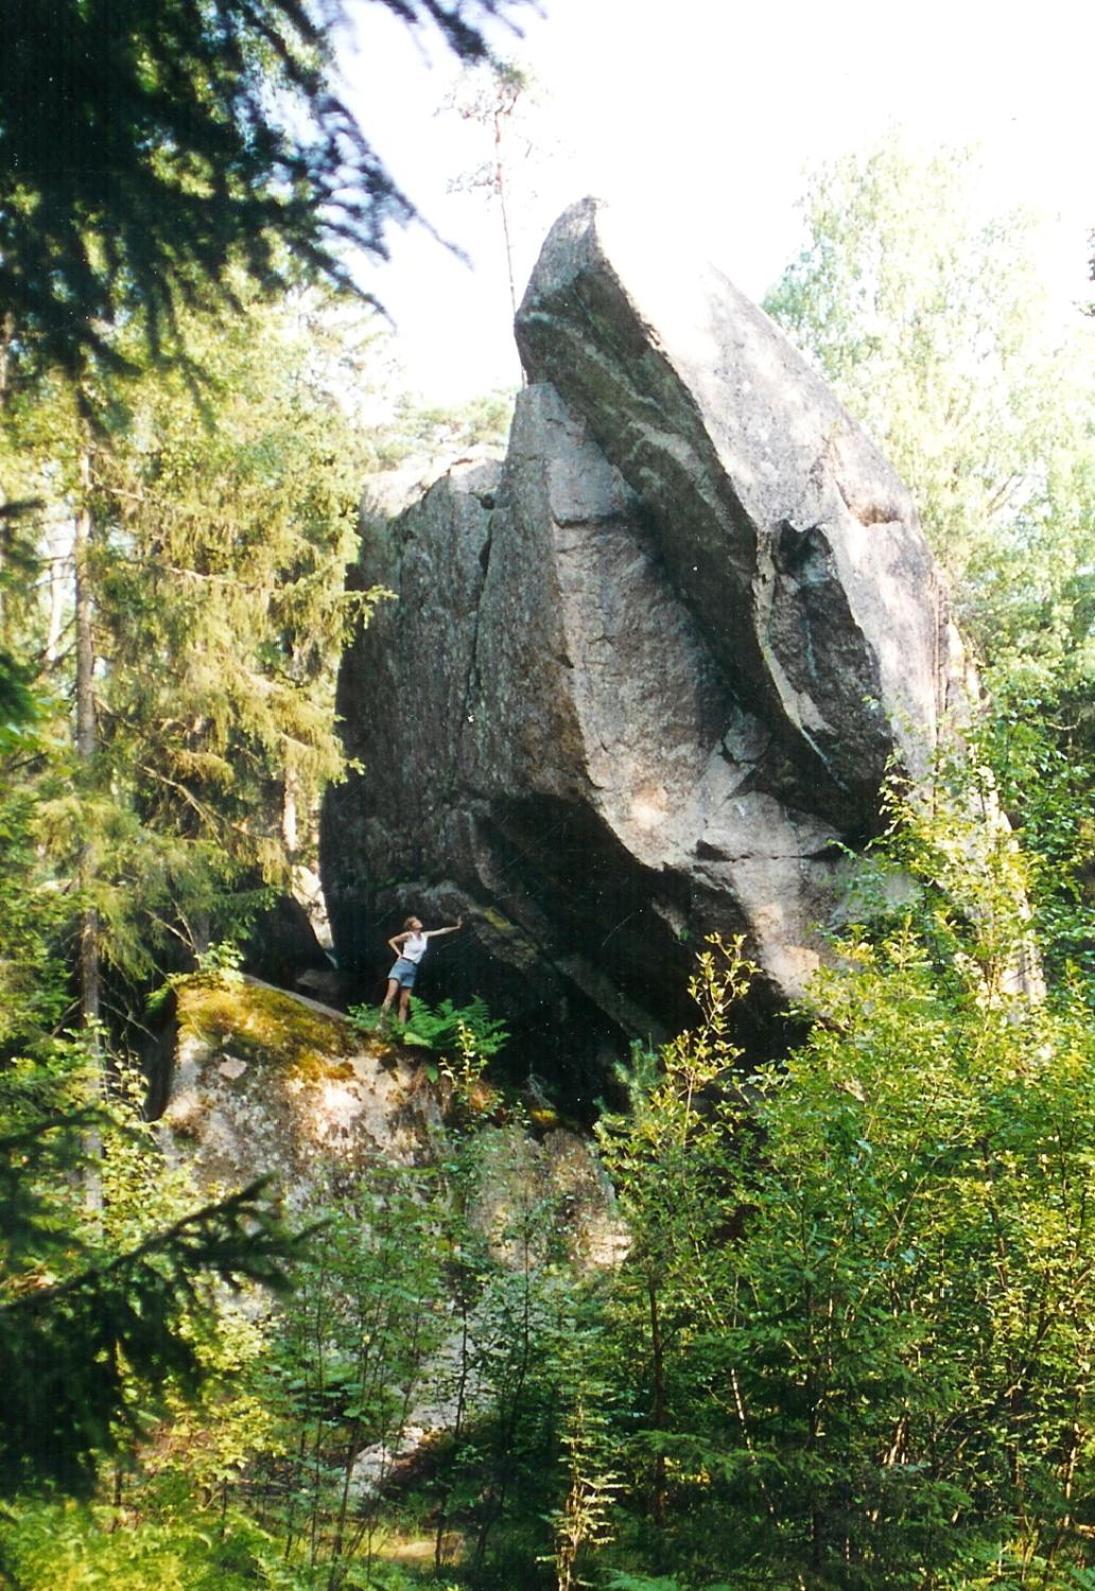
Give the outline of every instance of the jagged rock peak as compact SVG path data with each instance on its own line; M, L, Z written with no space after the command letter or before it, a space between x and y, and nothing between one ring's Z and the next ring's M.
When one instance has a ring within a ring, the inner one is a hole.
M530 382L550 382L639 496L662 557L725 669L764 711L778 737L823 785L837 815L848 799L871 806L894 742L912 768L922 767L946 698L955 645L942 590L909 494L882 454L776 326L714 266L669 255L633 217L587 198L567 211L551 229L517 316L517 339Z

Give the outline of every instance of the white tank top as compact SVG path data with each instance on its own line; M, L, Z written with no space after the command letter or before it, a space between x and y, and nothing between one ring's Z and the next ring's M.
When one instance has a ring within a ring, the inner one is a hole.
M403 943L400 950L401 957L415 964L420 962L427 948L428 940L426 933L412 933Z

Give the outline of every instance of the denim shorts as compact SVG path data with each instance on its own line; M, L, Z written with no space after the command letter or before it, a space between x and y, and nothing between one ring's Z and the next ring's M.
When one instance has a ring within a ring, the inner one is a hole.
M404 988L409 989L413 988L418 970L418 964L400 956L393 966L388 976L389 981L394 980Z

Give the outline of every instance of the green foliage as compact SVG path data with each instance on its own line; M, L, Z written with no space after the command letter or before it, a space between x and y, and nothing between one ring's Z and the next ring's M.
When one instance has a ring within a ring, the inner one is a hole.
M93 1049L72 1043L40 1063L25 1060L0 1074L0 1232L0 1369L5 1385L5 1418L0 1439L0 1490L4 1496L51 1487L75 1496L91 1496L103 1457L128 1454L173 1390L193 1394L205 1373L203 1340L215 1338L217 1291L251 1282L280 1289L295 1246L263 1181L198 1206L184 1177L166 1173L157 1145L128 1097L122 1076L113 1100L98 1099Z
M664 1075L638 1094L633 1117L606 1120L601 1135L634 1239L607 1314L619 1355L617 1401L638 1415L623 1431L622 1466L643 1525L616 1526L627 1552L694 1582L855 1587L1012 1584L1036 1561L1045 1586L1062 1586L1091 1561L1084 1526L1095 1503L1090 1372L1095 1359L1091 1166L1095 1163L1095 1050L1087 1007L1066 987L1042 1003L1005 991L1030 929L1016 909L1016 853L1009 843L973 851L961 817L904 809L889 854L921 883L883 920L849 934L810 995L808 1037L783 1063L734 1080L726 1075L725 1008L744 976L740 961L703 966L706 1025L664 1052Z
M552 1517L554 1532L554 1563L558 1591L567 1591L584 1583L578 1572L583 1563L613 1540L612 1509L622 1484L615 1466L617 1449L611 1381L606 1372L606 1344L597 1318L583 1320L577 1311L558 1329L556 1346L558 1383L565 1410L559 1437L566 1493Z
M457 1006L447 997L435 1007L412 995L408 1022L397 1030L403 1042L422 1045L438 1052L461 1053L470 1047L482 1061L488 1061L503 1049L510 1038L503 1021L491 1017L484 1001L476 995L466 1006ZM352 1025L360 1031L372 1034L384 1027L382 1013L375 1007L359 1005L349 1008L347 1015Z
M289 1586L280 1575L276 1542L237 1510L191 1507L175 1510L164 1522L144 1520L134 1529L123 1509L21 1501L0 1523L0 1565L24 1591L82 1591L87 1586L108 1584L120 1591L148 1591L152 1586L167 1591L245 1591L256 1584Z
M825 1587L832 1591L1088 1585L1094 1573L1095 1045L1092 1040L1091 429L1080 362L1045 337L1016 223L983 225L950 201L954 174L943 161L920 171L893 146L820 178L811 200L812 245L774 304L909 475L987 660L997 706L967 730L968 764L938 767L929 802L891 801L892 829L858 878L854 918L799 1014L803 1038L782 1062L746 1068L730 1019L753 974L738 942L707 946L693 986L700 1022L657 1054L637 1047L620 1079L629 1101L598 1127L630 1245L617 1269L577 1274L564 1253L562 1209L514 1151L518 1128L485 1126L483 1067L508 1038L482 1004L413 1004L404 1038L434 1052L443 1114L424 1165L317 1166L308 1244L289 1240L261 1184L200 1203L158 1152L121 1059L102 1088L103 1030L67 1034L72 936L91 910L114 977L148 979L198 955L201 972L178 987L185 1022L214 1034L241 1027L232 938L260 896L312 845L309 810L342 763L332 724L332 659L370 601L342 592L360 474L389 455L350 422L331 308L308 293L264 309L224 255L240 318L216 324L181 310L178 283L200 265L201 238L157 301L111 336L118 373L9 389L0 433L0 1372L5 1384L0 1572L27 1586L410 1586L425 1575L387 1558L393 1533L433 1537L433 1572L476 1587ZM34 595L35 539L90 511L98 745L81 759L66 750L70 598L58 580L49 615ZM346 1055L320 1018L262 990L240 1041L310 1077ZM143 340L170 311L204 370L204 426L183 377L143 368ZM124 232L112 266L90 230L93 290L139 291ZM244 1281L278 1284L290 1265L297 1288L277 1314L229 1302ZM24 313L39 349L63 349L44 297ZM1037 949L1048 978L1043 1001L1012 992ZM430 449L448 421L402 414L407 439ZM457 438L502 423L498 405L453 420ZM994 817L997 796L1021 831L1024 853ZM378 1013L357 1007L354 1025L375 1032ZM433 1432L408 1461L415 1426Z
M971 750L992 773L999 800L1022 843L1028 864L1026 883L1035 934L1048 978L1054 987L1080 978L1090 1003L1095 1004L1095 821L1092 816L1092 793L1095 787L1095 724L1083 693L1065 688L1032 695L1023 680L998 678L993 706L971 734Z
M0 1449L0 1485L6 1495L50 1484L74 1495L89 1495L95 1484L99 1459L129 1446L140 1435L168 1377L188 1391L197 1387L201 1366L187 1330L197 1312L211 1312L212 1295L203 1291L207 1278L218 1278L236 1288L243 1279L281 1285L289 1242L258 1182L228 1198L210 1203L128 1250L84 1264L53 1283L25 1271L4 1277L6 1296L0 1304L0 1371L4 1375L6 1414ZM44 1156L27 1166L28 1153L36 1147L26 1134L0 1143L4 1154L19 1154L27 1172L41 1171Z
M930 542L952 579L959 617L994 666L1021 661L1042 671L1060 668L1090 680L1095 458L1092 328L1067 305L1067 313L1049 304L1035 268L1036 227L1029 215L988 216L976 200L973 157L954 151L918 158L894 135L867 154L846 157L817 172L804 202L809 243L765 303L770 313L817 362L854 414L863 421L913 490Z
M30 670L24 666L18 670L18 690L6 700L6 722L0 721L0 1062L13 1060L25 1047L40 1043L60 1017L67 1003L65 969L57 941L58 929L70 916L70 907L49 886L51 877L43 862L36 800L24 783L25 773L48 755L49 705L42 693L29 687ZM0 600L0 619L9 617L5 603Z
M646 1575L622 1572L613 1572L605 1583L608 1591L680 1591L680 1582L674 1578L663 1576L652 1578Z
M61 879L81 878L82 889L67 897L72 926L94 912L96 944L117 998L125 979L139 986L187 961L211 939L242 936L269 883L285 887L292 867L315 849L314 814L320 789L343 770L343 755L333 722L334 669L349 630L366 619L375 593L344 591L345 567L354 554L356 503L361 477L376 454L338 395L350 373L326 336L330 307L319 295L303 292L275 308L258 305L240 280L238 314L230 324L185 316L191 352L206 364L200 407L181 372L152 372L142 364L139 326L116 334L129 359L129 374L86 379L79 392L53 378L9 404L0 419L0 487L36 495L42 507L34 525L63 548L50 569L51 606L3 607L11 650L44 658L52 691L60 697L75 689L75 656L59 644L70 609L66 565L70 542L56 525L84 509L92 524L83 580L93 603L94 672L85 685L95 726L95 753L66 748L63 699L37 734L37 747L15 746L34 835ZM98 415L90 428L80 407Z
M1091 323L1049 300L1034 265L1038 229L1030 215L989 216L975 198L974 157L950 151L919 159L893 136L867 154L847 157L817 172L804 203L810 242L768 299L767 309L822 369L854 414L866 424L912 489L930 542L949 576L956 613L974 643L993 705L972 735L1033 860L1032 890L1039 934L1053 976L1079 958L1091 972L1093 723L1090 706L1095 682L1095 362Z
M330 1565L333 1584L354 1584L343 1578L344 1568L362 1552L372 1562L384 1483L400 1453L422 1387L427 1359L437 1348L444 1328L436 1214L414 1173L376 1167L368 1179L350 1190L333 1179L329 1192L313 1211L322 1223L295 1275L296 1288L286 1307L258 1385L260 1398L275 1418L273 1451L260 1469L265 1484L275 1482L269 1512L278 1523L287 1562L308 1566ZM366 1486L355 1474L355 1463L365 1449L375 1457Z
M770 296L767 308L821 368L912 487L929 539L950 577L957 612L976 644L991 702L980 722L968 728L975 758L991 769L1003 806L1025 842L1038 938L1053 978L1077 961L1091 974L1093 724L1091 705L1095 680L1095 401L1092 327L1069 306L1053 306L1038 280L1034 259L1039 234L1031 216L989 216L975 199L973 156L944 151L930 159L914 157L896 136L866 154L845 158L817 172L804 203L810 242Z
M163 1536L165 1563L186 1562L196 1498L219 1496L231 1536L243 1505L279 1554L287 1584L393 1584L414 1576L385 1559L390 1532L432 1533L436 1571L480 1588L545 1585L910 1587L1077 1586L1092 1563L1087 1526L1095 1516L1090 1374L1095 1352L1091 1169L1095 1162L1095 1050L1087 1007L1067 984L1040 1003L1009 992L1017 956L1028 951L1032 923L1014 908L1025 865L1006 830L985 828L983 775L941 766L933 806L892 800L893 824L860 891L868 917L844 935L800 1015L807 1035L782 1063L745 1072L730 1020L753 972L737 943L706 947L693 986L701 1021L656 1054L637 1048L625 1074L629 1109L605 1116L598 1131L631 1245L618 1270L578 1277L564 1259L557 1201L515 1170L510 1129L486 1129L471 1110L451 1112L424 1167L372 1166L352 1180L332 1162L313 1214L325 1221L297 1262L296 1292L248 1363L239 1406L211 1401L206 1416L173 1409L178 1452L154 1463L132 1493L154 1529L179 1505L178 1540ZM110 1181L107 1209L141 1210L150 1196L143 1172ZM404 1442L440 1408L445 1425L404 1469ZM223 1442L200 1434L219 1408L232 1410ZM65 1223L44 1221L32 1244L44 1254Z
M406 1032L437 1051L463 1051L471 1047L481 1060L488 1060L498 1053L508 1041L509 1035L502 1021L491 1017L483 1000L476 995L466 1006L456 1007L450 999L443 1000L434 1008L412 995Z
M348 243L382 254L384 222L414 214L336 91L331 30L343 12L338 0L311 9L292 0L215 0L204 6L185 0L54 0L45 14L37 0L13 0L7 12L0 86L0 313L5 345L37 348L43 357L73 369L87 350L116 364L120 352L105 326L140 310L153 347L179 337L179 310L197 301L233 302L232 267L242 264L251 282L266 289L283 284L279 244L339 284L350 280L339 250ZM474 23L503 8L504 0L474 0L443 7L430 0L384 0L406 23L433 23L458 56L475 60L486 50Z
M565 1506L564 1490L599 1519L602 1493L587 1493L583 1483L603 1480L598 1467L575 1456L578 1473L565 1466L562 1439L566 1424L577 1442L590 1436L589 1454L597 1444L576 1409L594 1382L595 1367L583 1363L582 1347L592 1343L588 1320L581 1318L582 1287L567 1264L561 1241L559 1204L513 1162L513 1139L505 1133L476 1132L466 1125L456 1131L444 1167L445 1216L443 1230L449 1254L448 1274L456 1329L447 1365L441 1365L436 1394L456 1412L429 1493L433 1511L437 1569L451 1561L450 1531L464 1534L463 1568L471 1584L489 1587L548 1584L541 1566L554 1561L564 1531L578 1547L597 1531Z
M436 1133L430 1165L417 1168L374 1165L352 1186L335 1170L316 1210L325 1222L297 1276L298 1287L279 1324L259 1385L262 1403L277 1413L274 1440L251 1472L251 1489L264 1496L264 1517L285 1541L286 1562L312 1574L326 1567L331 1585L403 1583L383 1564L385 1533L402 1526L422 1532L421 1513L427 1510L436 1570L443 1572L461 1535L475 1585L538 1584L535 1562L551 1545L543 1515L554 1499L559 1414L565 1329L560 1323L573 1287L559 1260L558 1211L513 1163L513 1137L482 1129L469 1114L453 1110ZM401 1471L422 1468L421 1495L407 1495ZM440 1424L415 1453L416 1426Z
M241 967L243 960L243 953L237 943L230 941L218 941L197 956L197 970L199 974L221 979L231 984L237 984L242 981Z
M396 465L408 456L447 462L464 450L482 447L505 451L513 415L514 395L508 390L497 390L470 400L453 409L422 405L405 396L397 404L382 444L382 459Z
M182 381L157 376L119 390L125 406L95 451L96 578L100 648L108 669L102 695L104 771L117 780L120 766L134 770L132 800L146 830L200 851L203 844L270 879L296 841L284 832L287 801L307 838L306 822L322 784L342 771L342 753L333 728L333 663L353 626L366 617L375 593L345 593L343 572L355 549L356 503L368 447L355 436L321 370L309 369L312 332L322 309L304 299L274 312L253 307L227 328L194 322L190 335L210 371L203 396L210 425L196 424L192 398Z
M29 669L8 652L0 650L0 754L18 747L26 725L36 717L37 702L32 689L32 677Z
M0 781L0 1058L12 1059L28 1046L40 1045L64 1011L69 999L59 941L60 930L71 914L70 904L49 888L49 873L41 857L35 800L29 791L13 789Z

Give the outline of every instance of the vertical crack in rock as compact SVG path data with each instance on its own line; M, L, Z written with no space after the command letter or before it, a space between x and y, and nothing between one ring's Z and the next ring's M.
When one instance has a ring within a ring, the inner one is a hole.
M492 493L481 493L478 499L487 516L484 527L485 534L477 556L482 576L475 594L463 700L459 732L462 740L466 739L468 730L474 730L475 709L480 693L479 657L478 653L482 596L489 574L492 533L491 518L496 503ZM461 757L453 764L453 779L448 792L450 801L457 795L457 768L466 759Z

